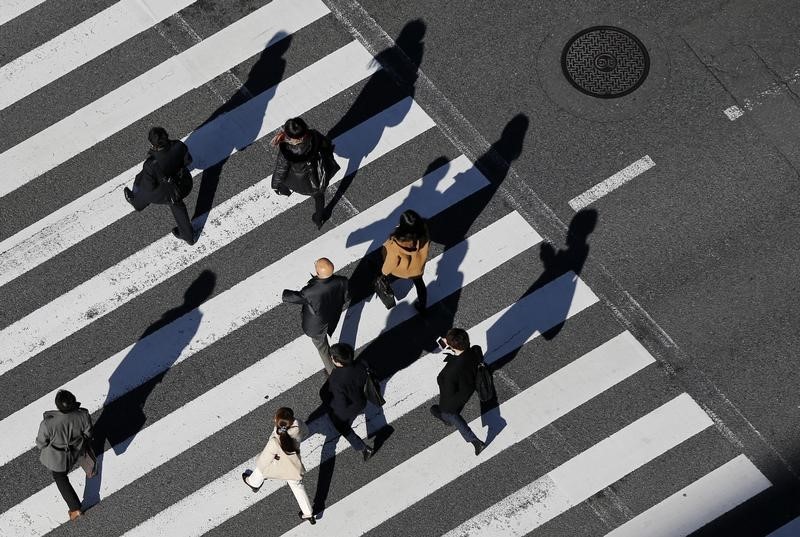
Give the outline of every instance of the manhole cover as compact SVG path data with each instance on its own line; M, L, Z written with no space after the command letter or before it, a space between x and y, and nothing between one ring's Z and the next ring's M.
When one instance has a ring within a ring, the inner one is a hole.
M581 92L598 98L611 98L620 97L635 91L644 81L650 68L650 60L646 49L639 39L626 30L609 26L597 26L583 30L569 40L563 50L561 63L564 74L571 84Z

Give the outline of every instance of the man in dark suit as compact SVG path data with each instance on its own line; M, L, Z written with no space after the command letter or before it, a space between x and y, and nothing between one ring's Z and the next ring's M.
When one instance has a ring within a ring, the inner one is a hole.
M365 462L374 454L374 448L367 445L352 429L352 422L364 409L367 401L364 392L364 387L367 380L367 372L365 367L358 361L354 359L354 348L346 343L338 343L330 346L330 356L335 367L320 392L321 397L329 417L337 432L347 439L351 446L362 453Z
M485 443L478 439L460 413L474 392L476 387L475 380L478 366L482 360L482 351L478 345L470 347L469 336L465 330L457 328L451 328L443 339L447 349L451 351L444 360L446 364L437 377L437 381L440 391L440 401L438 405L434 405L429 409L433 415L445 423L456 427L464 439L473 445L475 452L478 456L485 447Z
M283 290L282 301L302 305L302 328L304 332L312 341L318 351L326 371L329 375L334 368L330 355L330 349L328 337L333 333L339 321L343 309L349 301L348 281L346 277L334 275L334 266L328 258L320 258L315 263L315 269L316 275L309 280L308 284L299 291Z
M144 163L142 171L136 176L132 190L125 187L124 191L125 199L139 212L152 203L169 205L177 224L171 233L177 238L184 240L192 246L197 240L183 199L191 189L192 179L187 166L193 161L186 145L181 140L170 140L167 131L161 127L154 127L149 131L148 138L152 146Z

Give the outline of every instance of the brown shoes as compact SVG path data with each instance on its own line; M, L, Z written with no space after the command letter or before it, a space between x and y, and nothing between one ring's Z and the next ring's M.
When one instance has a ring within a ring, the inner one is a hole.
M70 511L68 512L70 521L74 521L75 520L82 515L82 511L80 510L76 510L74 511Z

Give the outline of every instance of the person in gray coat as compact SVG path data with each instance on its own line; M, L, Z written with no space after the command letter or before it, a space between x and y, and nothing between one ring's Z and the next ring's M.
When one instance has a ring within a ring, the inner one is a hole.
M80 501L68 478L68 474L89 446L92 435L92 421L87 409L81 408L74 395L66 390L58 390L55 399L57 410L45 411L35 443L40 450L40 462L51 471L57 487L68 506L70 520L74 520L82 514Z

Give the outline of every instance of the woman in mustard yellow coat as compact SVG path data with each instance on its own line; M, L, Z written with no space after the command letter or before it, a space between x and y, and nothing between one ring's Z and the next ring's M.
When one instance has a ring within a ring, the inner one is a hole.
M385 254L381 272L383 276L390 282L399 279L409 279L413 282L416 289L418 298L414 305L420 312L424 312L427 305L427 291L423 275L429 252L429 232L426 220L413 210L406 210L402 214L398 225L383 245Z

